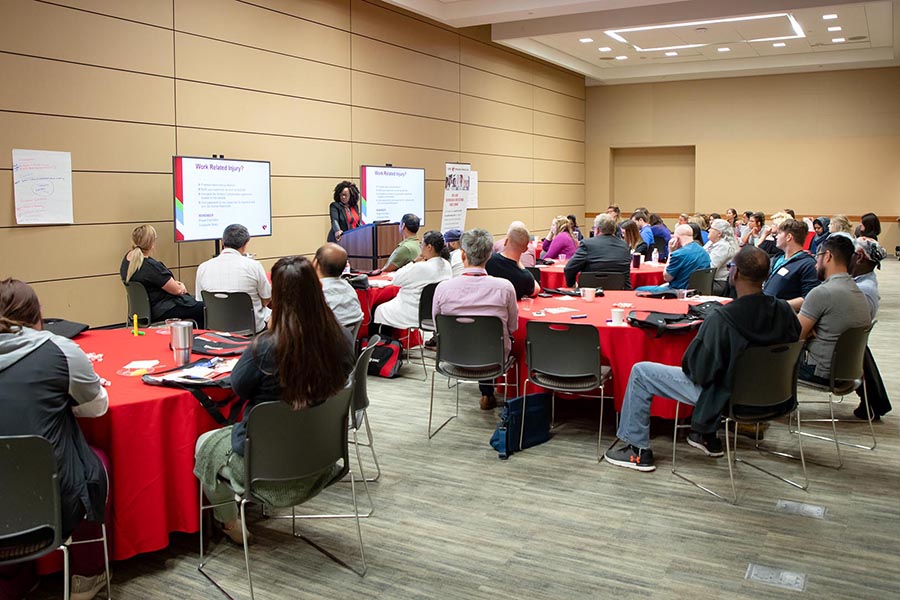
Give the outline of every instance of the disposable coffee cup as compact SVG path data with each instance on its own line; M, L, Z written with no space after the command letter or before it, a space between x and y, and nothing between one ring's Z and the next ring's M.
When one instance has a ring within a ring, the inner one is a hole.
M581 288L580 289L582 299L586 302L593 302L596 296L596 289L592 287L583 288L585 287Z
M176 366L182 366L190 362L190 358L193 341L193 323L189 321L178 321L170 325L171 339L171 346L173 350L174 359Z
M642 256L642 255L637 253L632 255L632 267L635 268L639 268L641 264Z
M681 300L685 300L688 298L689 290L685 289L680 289L676 290L677 299Z
M616 326L620 326L624 324L624 309L618 308L613 308L611 311L611 315L612 325Z
M565 254L559 254L558 256L558 260L561 261L566 261L567 257L567 255Z

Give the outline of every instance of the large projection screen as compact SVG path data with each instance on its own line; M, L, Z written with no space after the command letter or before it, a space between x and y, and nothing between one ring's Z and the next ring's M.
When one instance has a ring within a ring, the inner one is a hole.
M360 169L360 193L362 197L360 201L362 217L365 223L381 221L399 222L404 214L411 213L419 217L421 226L425 224L425 170L421 168L411 168L363 165Z

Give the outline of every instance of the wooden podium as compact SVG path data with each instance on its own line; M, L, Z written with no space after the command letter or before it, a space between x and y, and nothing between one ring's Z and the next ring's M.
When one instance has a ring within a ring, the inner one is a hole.
M352 269L360 271L371 271L376 269L386 260L401 241L398 223L378 223L364 225L355 229L345 231L339 243L347 252L349 261Z

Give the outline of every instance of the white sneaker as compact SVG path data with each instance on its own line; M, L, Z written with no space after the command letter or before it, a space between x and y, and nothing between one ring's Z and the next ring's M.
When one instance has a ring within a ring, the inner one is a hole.
M106 575L104 571L98 575L92 576L73 575L71 579L70 600L92 600L106 584Z

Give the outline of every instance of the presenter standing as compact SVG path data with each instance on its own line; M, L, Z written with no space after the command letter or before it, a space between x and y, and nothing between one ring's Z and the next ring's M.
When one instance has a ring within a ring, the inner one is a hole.
M330 226L327 242L339 242L345 231L356 228L364 224L361 217L358 206L360 195L358 187L350 181L342 181L334 188L333 201L329 206Z

